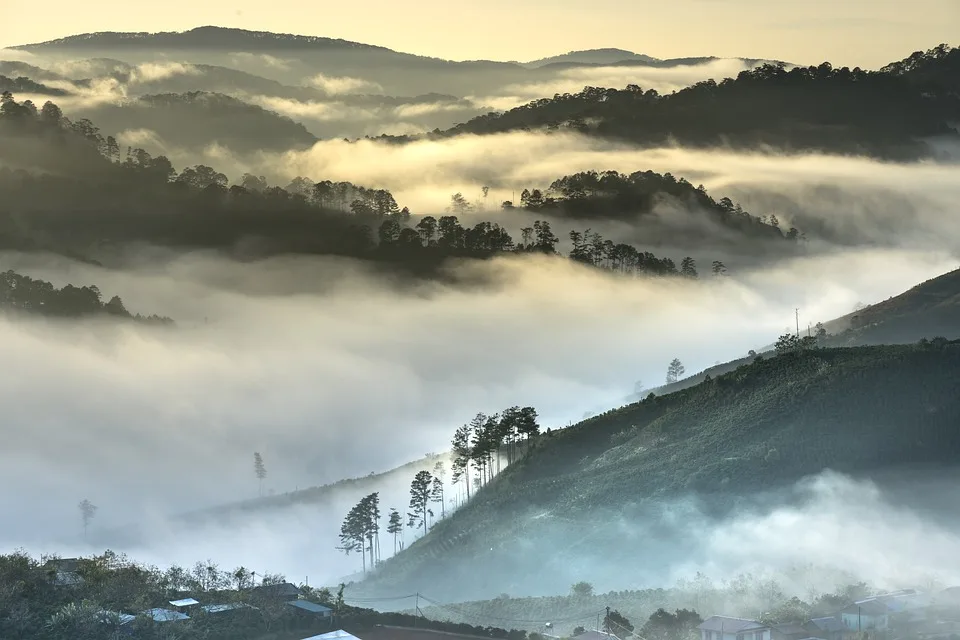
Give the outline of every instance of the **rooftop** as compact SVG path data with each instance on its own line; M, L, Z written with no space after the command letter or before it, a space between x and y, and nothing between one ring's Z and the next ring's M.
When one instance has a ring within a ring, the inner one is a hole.
M198 600L191 598L178 599L180 600L169 601L169 604L176 607L184 607L199 604Z
M286 603L291 606L313 613L323 614L325 615L333 612L331 608L305 600L293 600Z
M186 614L162 608L154 608L141 612L145 615L152 618L156 622L164 622L185 620L190 618Z
M249 608L254 609L256 608L244 603L227 603L225 604L214 604L201 606L201 609L208 613L216 613L243 608Z

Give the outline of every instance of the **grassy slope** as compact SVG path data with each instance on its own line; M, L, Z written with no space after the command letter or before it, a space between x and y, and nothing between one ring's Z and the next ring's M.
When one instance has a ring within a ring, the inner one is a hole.
M597 547L614 542L618 534L597 532L597 514L650 515L651 500L697 494L722 510L733 498L792 483L806 475L828 468L859 475L913 465L949 464L960 449L960 436L955 427L960 417L960 342L938 348L911 345L818 350L803 357L790 356L765 359L677 393L617 409L541 438L531 455L505 472L470 503L386 565L362 590L394 594L400 588L438 593L468 585L480 557L485 568L501 572L500 583L508 583L514 557L509 554L526 540L536 540L560 526L560 514ZM539 552L535 543L525 551L528 561ZM485 586L477 584L471 592L481 596ZM572 560L579 551L566 548Z

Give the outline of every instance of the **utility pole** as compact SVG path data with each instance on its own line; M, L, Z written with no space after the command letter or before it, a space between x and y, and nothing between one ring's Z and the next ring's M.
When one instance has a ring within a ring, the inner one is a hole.
M796 335L798 339L799 337L799 309L797 308L795 309L796 327Z

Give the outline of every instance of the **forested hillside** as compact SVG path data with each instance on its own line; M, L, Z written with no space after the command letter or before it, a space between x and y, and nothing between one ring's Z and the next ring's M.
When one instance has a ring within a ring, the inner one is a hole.
M649 214L664 197L711 223L696 232L721 238L738 237L759 251L794 253L801 238L797 229L781 230L776 219L753 216L725 197L715 201L704 189L667 174L637 172L628 176L613 172L588 172L560 178L545 194L536 188L523 194L520 207L539 218L522 227L518 239L496 221L476 220L474 204L454 193L446 216L422 216L415 222L387 189L369 188L344 182L296 177L286 187L270 186L264 177L246 174L232 185L226 175L205 164L184 168L178 173L167 158L136 149L122 151L114 136L104 136L91 120L70 121L51 101L39 109L27 100L19 104L9 92L2 97L0 127L9 142L0 152L0 184L6 196L0 207L0 248L48 251L103 260L112 247L139 242L175 248L212 248L246 259L293 253L361 258L374 264L397 266L411 273L435 273L451 258L487 258L528 253L559 256L560 238L548 218L564 218L584 221L560 232L572 241L571 259L627 274L698 276L696 264L690 256L659 256L590 231L588 220L634 218ZM676 245L696 245L698 238L676 237ZM474 216L472 227L463 223L468 215Z
M192 91L185 93L170 93L145 96L116 105L108 104L85 110L83 114L98 122L109 123L111 134L115 135L127 130L146 129L158 135L163 142L176 148L201 149L213 144L218 144L239 153L252 153L263 150L284 151L308 148L318 140L301 124L287 117L227 95L202 91Z
M672 500L686 496L709 497L710 512L719 515L741 498L785 486L825 469L865 476L913 466L954 464L960 449L960 435L955 428L960 416L960 343L943 341L916 345L828 349L808 348L756 361L682 391L632 404L538 438L530 454L508 468L453 516L439 522L428 535L385 564L375 576L358 587L366 594L420 588L455 592L460 597L492 595L490 591L535 590L536 586L568 578L571 566L611 567L615 557L624 570L655 570L682 550L680 539L670 541L669 527L662 519Z
M911 73L834 68L828 61L816 67L796 67L788 70L784 65L767 64L719 82L708 80L668 95L632 85L622 89L587 87L579 93L544 98L505 112L481 116L442 133L445 137L464 133L485 134L508 131L564 128L590 134L622 139L648 146L676 143L698 147L728 144L749 149L765 144L788 151L815 150L843 153L863 153L886 158L916 158L929 152L919 137L958 135L954 126L960 114L960 97L939 82L918 80L949 77L955 55L925 56L910 67Z

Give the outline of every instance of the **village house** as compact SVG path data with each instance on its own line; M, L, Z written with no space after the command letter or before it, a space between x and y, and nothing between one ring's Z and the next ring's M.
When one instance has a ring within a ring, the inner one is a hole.
M701 640L772 640L772 631L771 627L755 620L723 616L712 616L699 625Z

